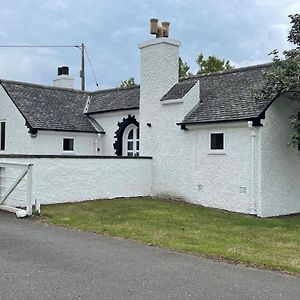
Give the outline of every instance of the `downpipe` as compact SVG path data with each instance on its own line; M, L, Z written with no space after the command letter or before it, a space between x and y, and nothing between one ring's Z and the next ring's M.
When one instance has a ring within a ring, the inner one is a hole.
M248 121L248 127L250 128L251 132L251 162L250 189L251 198L250 209L250 213L253 214L257 214L257 210L256 207L257 206L256 199L256 186L255 182L256 182L255 178L256 172L256 158L255 147L257 134L256 129L253 125L253 121Z

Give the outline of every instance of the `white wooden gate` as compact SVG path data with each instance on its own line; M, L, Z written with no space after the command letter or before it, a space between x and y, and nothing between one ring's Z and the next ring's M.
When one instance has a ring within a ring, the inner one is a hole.
M10 212L16 213L17 217L23 217L32 215L32 172L33 164L27 164L4 162L0 162L0 209Z

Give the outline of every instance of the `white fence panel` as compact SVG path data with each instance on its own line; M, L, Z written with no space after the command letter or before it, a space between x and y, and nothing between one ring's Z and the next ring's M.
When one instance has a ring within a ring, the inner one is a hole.
M11 212L15 212L18 217L23 217L32 215L32 171L33 165L29 164L9 162L0 162L0 209Z

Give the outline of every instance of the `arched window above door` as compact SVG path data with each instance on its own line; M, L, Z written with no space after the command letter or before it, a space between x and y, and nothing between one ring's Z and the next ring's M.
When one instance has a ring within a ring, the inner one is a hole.
M139 123L136 119L134 115L128 115L128 117L127 118L123 118L122 122L118 122L118 128L116 132L115 133L115 137L116 139L113 145L116 155L121 156L139 156L139 137Z
M124 156L128 156L132 157L135 156L139 156L139 130L138 126L134 124L129 124L125 129L123 135L123 141L122 146L123 144L122 155Z

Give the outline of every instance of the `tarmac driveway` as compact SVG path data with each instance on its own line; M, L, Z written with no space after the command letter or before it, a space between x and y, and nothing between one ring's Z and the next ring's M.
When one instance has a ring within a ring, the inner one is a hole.
M83 232L39 224L27 219L17 220L13 214L0 212L0 299L6 300L15 299L153 299L300 299L300 278L263 270L249 268L210 260L198 257L165 250L140 244Z

